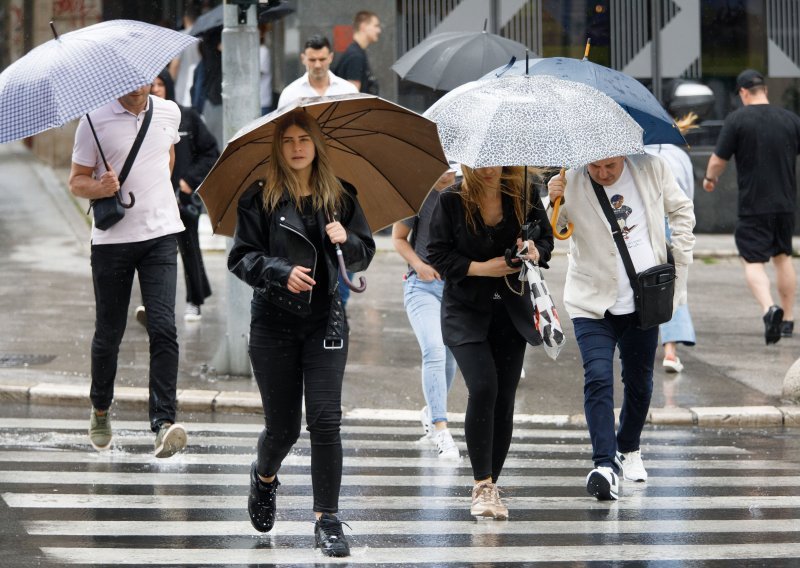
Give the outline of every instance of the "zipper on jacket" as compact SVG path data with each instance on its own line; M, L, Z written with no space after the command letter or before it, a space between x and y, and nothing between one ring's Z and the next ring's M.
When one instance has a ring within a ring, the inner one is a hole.
M283 221L279 222L279 226L288 230L294 233L299 236L306 241L314 252L314 259L312 267L312 275L316 275L317 251L313 244L302 232L288 224ZM313 286L309 293L309 305L312 299L313 293Z

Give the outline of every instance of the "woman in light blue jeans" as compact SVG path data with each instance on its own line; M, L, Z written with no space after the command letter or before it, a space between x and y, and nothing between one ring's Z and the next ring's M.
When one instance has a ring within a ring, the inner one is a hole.
M431 214L438 200L438 192L455 182L455 170L447 170L439 179L420 209L418 216L395 224L392 230L393 245L410 266L404 278L404 305L410 322L418 341L422 356L422 388L427 405L421 410L421 419L426 436L436 445L440 459L457 459L460 454L447 426L447 398L456 370L455 358L443 342L440 315L444 282L438 273L427 261L428 230Z

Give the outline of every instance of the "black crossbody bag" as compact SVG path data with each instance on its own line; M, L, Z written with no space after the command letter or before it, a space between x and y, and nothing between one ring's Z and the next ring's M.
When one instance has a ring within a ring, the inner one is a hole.
M668 246L667 249L668 263L654 266L637 274L621 230L617 222L606 194L602 186L590 178L598 200L609 224L617 247L634 293L634 302L639 321L638 328L643 329L650 329L668 321L672 318L676 272L673 259Z
M90 201L90 207L93 212L95 227L101 230L106 230L118 222L124 217L125 209L120 201L119 194L123 184L128 175L148 129L153 113L153 107L152 100L150 100L148 109L121 171L118 177L120 188L116 194L112 196ZM87 118L94 131L89 114Z

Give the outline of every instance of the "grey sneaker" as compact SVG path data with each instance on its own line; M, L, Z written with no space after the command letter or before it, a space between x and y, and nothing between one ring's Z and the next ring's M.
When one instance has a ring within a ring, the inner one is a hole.
M111 445L112 437L112 433L110 415L108 410L102 415L98 414L96 409L92 408L89 430L89 436L92 446L97 450L102 450L106 449Z
M201 320L201 310L200 306L191 303L187 303L184 314L184 320L188 322L193 322Z
M160 426L155 439L155 449L154 453L156 458L167 458L184 449L187 443L187 435L183 425L164 422Z
M471 515L475 517L495 517L496 511L496 506L494 488L494 484L488 480L484 480L479 483L474 485L472 491L472 503L470 511Z

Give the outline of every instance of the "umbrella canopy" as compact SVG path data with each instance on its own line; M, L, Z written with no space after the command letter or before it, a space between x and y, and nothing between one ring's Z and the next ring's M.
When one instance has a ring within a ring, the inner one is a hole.
M644 129L644 144L666 144L687 145L673 119L649 90L636 79L626 74L583 59L553 57L528 61L528 75L547 75L588 85L606 94L621 106ZM483 77L485 79L493 79L499 76L526 75L526 61L518 61L508 68L501 67Z
M0 143L28 137L48 129L61 126L112 100L150 83L169 62L198 39L162 27L131 20L111 20L64 34L37 47L5 69L0 76Z
M360 202L372 230L378 230L416 213L436 180L449 166L442 150L434 123L409 110L373 95L357 93L337 96L302 98L248 124L231 139L219 159L198 190L206 206L214 233L232 236L236 225L237 205L240 194L254 182L265 177L276 119L298 109L310 114L317 120L323 133L335 174L356 187Z
M198 36L215 28L221 28L224 24L224 5L220 4L197 18L190 31L191 36ZM294 9L281 2L281 3L267 7L258 6L258 22L265 23L278 20L294 12Z
M643 153L642 128L609 97L586 85L546 76L511 76L498 79L472 82L450 92L428 109L424 115L436 123L447 158L474 168L503 165L511 166L576 167L599 160L617 156Z
M527 46L498 35L484 32L446 32L432 35L428 37L397 60L391 67L401 78L439 90L451 90L463 84L478 79L489 71L507 62L513 57L525 57Z

